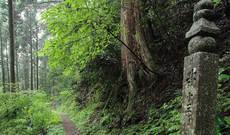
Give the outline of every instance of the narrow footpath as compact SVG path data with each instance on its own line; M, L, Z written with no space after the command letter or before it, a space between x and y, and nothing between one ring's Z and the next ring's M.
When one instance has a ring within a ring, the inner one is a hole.
M77 130L74 123L69 117L67 114L63 113L60 114L62 121L62 122L64 129L66 135L80 135L77 131ZM55 111L57 108L57 103L56 101L52 101L52 107Z
M63 125L66 135L80 135L77 131L75 125L71 119L65 114L61 114L62 122L63 120Z

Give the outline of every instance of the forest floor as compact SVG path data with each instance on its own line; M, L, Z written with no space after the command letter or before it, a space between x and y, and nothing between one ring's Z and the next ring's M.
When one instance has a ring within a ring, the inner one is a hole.
M66 135L80 135L78 132L76 127L74 123L69 117L67 114L63 113L60 114L62 121L62 122L64 129ZM54 101L52 103L52 109L55 110L57 109L57 103L58 102Z
M61 114L61 118L62 118L63 125L66 135L80 135L77 131L75 125L72 120L68 117L69 116L65 114Z

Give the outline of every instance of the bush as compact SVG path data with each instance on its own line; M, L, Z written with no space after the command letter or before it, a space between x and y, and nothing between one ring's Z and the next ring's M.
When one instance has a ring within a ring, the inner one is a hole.
M58 115L51 110L51 107L48 99L46 94L43 92L28 92L24 93L21 92L17 93L0 93L0 117L1 121L0 126L1 135L14 135L18 134L22 135L26 135L43 134L47 133L49 128L55 125L60 123L60 119Z

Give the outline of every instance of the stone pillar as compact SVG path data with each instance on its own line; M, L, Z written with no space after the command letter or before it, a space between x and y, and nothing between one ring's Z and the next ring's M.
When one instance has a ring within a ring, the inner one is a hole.
M219 59L218 55L214 53L216 45L215 35L219 33L220 29L214 24L215 15L213 10L214 6L211 0L202 0L196 4L194 8L193 24L190 30L186 34L186 38L190 40L188 47L189 56L185 57L184 64L184 70L183 89L182 94L183 98L182 105L182 135L215 135L215 116L217 85L218 63Z

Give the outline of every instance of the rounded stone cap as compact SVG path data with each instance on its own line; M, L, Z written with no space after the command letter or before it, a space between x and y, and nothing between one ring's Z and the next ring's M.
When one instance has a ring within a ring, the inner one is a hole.
M200 10L194 13L193 17L193 21L195 22L202 18L204 18L210 21L214 21L215 19L215 12L213 10L209 9L204 9Z
M203 9L214 9L214 5L212 1L213 0L202 0L198 2L194 7L194 11L196 12Z
M188 32L186 34L186 38L189 39L198 35L216 35L220 33L220 29L217 27L215 23L204 18L199 19L198 21L194 22L192 26Z
M216 46L216 42L214 38L212 37L206 37L197 36L193 37L190 41L188 46L188 50L189 54L192 54L198 52L213 52L215 50Z

